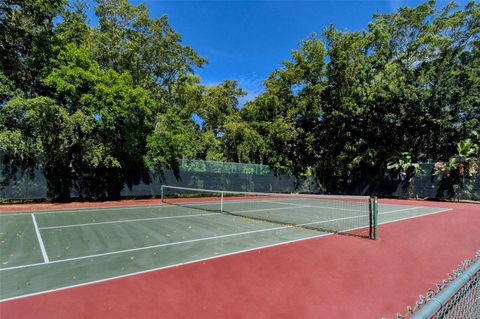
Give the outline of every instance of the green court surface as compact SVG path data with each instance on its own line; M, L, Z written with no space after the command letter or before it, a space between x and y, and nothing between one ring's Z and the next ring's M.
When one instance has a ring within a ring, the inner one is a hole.
M28 295L149 271L265 247L326 235L323 231L279 223L274 223L256 219L257 214L268 219L274 214L287 223L294 223L289 218L294 215L295 224L312 224L312 215L317 224L326 225L340 231L367 228L369 215L359 214L351 202L341 206L322 201L299 199L272 199L268 200L232 200L225 203L229 211L235 211L255 218L248 218L199 209L195 207L170 205L27 212L19 213L4 213L0 215L0 300L8 300ZM387 205L381 204L379 210L379 224L444 211L440 208L413 206ZM206 206L214 204L202 203Z

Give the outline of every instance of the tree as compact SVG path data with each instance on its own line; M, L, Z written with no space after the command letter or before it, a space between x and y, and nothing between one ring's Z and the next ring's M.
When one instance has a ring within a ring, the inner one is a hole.
M120 73L127 71L132 75L134 83L150 90L160 105L164 103L174 105L175 103L172 93L173 87L176 83L193 72L193 68L202 66L206 60L198 56L191 47L181 45L181 37L169 24L166 15L158 19L150 19L147 7L143 4L136 7L124 0L97 0L98 5L94 8L99 20L99 26L95 31L95 46L93 50L100 65L106 69L112 69Z
M46 177L50 196L69 199L72 182L71 162L69 152L73 144L73 124L65 109L58 105L51 99L43 97L28 99L18 97L9 101L5 106L0 109L0 143L3 155L2 161L4 165L2 173L10 180L20 170L30 171L40 163Z
M456 144L457 148L457 153L449 159L448 164L437 162L434 168L434 173L440 177L439 197L443 197L443 191L448 190L448 197L466 198L475 200L480 197L474 191L474 185L476 177L479 172L479 160L478 145L471 139L465 139Z
M241 108L237 100L245 94L234 80L226 80L212 86L205 86L193 70L207 62L192 49L182 44L181 37L169 24L167 17L151 18L145 5L134 6L126 0L97 0L95 7L99 25L92 27L87 19L87 3L83 0L19 1L7 0L0 7L0 156L11 177L15 171L41 167L49 180L53 197L66 198L72 189L89 198L118 197L122 188L148 178L147 170L153 167L160 170L177 169L177 158L222 160L268 164L277 172L299 176L314 175L321 180L326 192L339 192L365 182L379 182L390 167L432 159L446 161L457 154L456 143L470 138L478 152L478 144L472 131L480 131L480 5L472 0L461 9L452 3L438 10L435 1L428 1L414 8L402 8L396 13L375 15L367 29L361 32L339 31L332 25L319 36L312 34L291 52L291 57L265 79L265 91ZM54 136L48 137L46 132L54 132Z
M182 158L196 158L196 155L201 152L204 145L199 135L195 123L191 120L182 121L178 114L173 113L167 113L158 117L156 123L154 131L147 138L147 160L151 167L154 167L161 172L168 168L172 168L174 172L178 177L179 169L177 159Z
M147 90L134 85L131 76L127 73L119 74L112 70L104 72L96 62L92 60L90 52L70 44L62 51L54 62L51 73L45 78L45 83L54 90L57 101L66 108L71 117L83 119L87 125L81 124L75 134L76 145L71 149L72 167L78 176L86 176L79 186L84 189L86 183L91 185L95 190L85 196L118 196L125 182L130 184L138 180L145 166L143 157L146 152L146 138L153 129L152 114L156 108L155 104Z
M197 112L203 121L202 129L205 131L212 131L215 136L219 134L230 117L237 113L238 102L238 98L246 94L243 90L237 87L237 82L227 80L215 86L205 87L202 100L200 105L196 105L193 112Z
M224 146L225 144L225 153L228 160L230 161L242 163L253 163L261 161L265 150L265 145L261 136L255 130L250 127L248 123L242 121L238 122L232 122L225 123L225 134L221 136Z
M474 2L468 3L463 10L451 3L438 11L435 1L429 1L414 8L401 8L397 13L376 15L366 31L360 32L338 31L331 25L320 38L313 36L302 42L299 49L292 51L292 59L283 63L283 67L273 72L265 82L265 91L241 111L242 118L247 121L268 141L268 129L275 120L282 119L296 135L290 144L275 152L275 146L267 147L268 158L284 158L286 167L292 163L291 171L297 175L314 170L317 176L325 176L324 182L330 191L342 191L346 184L381 179L389 161L398 154L409 153L413 162L432 159L447 159L455 153L454 142L466 137L471 130L478 130L479 121L478 58L480 6Z
M54 34L54 20L60 13L66 1L62 0L39 1L31 0L4 0L0 6L0 69L7 78L14 83L15 87L23 92L26 96L31 97L37 96L42 92L43 88L41 81L43 68L47 66L50 58L56 54L54 49L57 44Z

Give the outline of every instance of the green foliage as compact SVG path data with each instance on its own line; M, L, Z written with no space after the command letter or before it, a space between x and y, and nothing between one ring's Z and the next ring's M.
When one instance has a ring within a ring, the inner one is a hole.
M43 68L47 66L50 57L55 54L53 50L56 45L57 41L53 33L53 20L59 15L66 0L53 0L49 1L33 0L10 0L2 1L0 8L0 70L14 83L16 87L29 96L35 96L42 88L41 83L37 80L41 79Z
M143 4L135 7L126 0L97 0L95 11L99 20L99 27L95 28L93 37L95 42L93 49L97 60L103 69L112 69L120 73L128 72L132 75L134 82L146 88L150 89L160 104L165 103L175 104L172 88L193 72L193 68L202 66L206 60L197 55L191 47L181 45L181 37L169 24L166 16L156 19L150 19L147 7Z
M168 168L172 168L178 174L178 164L177 159L181 158L188 159L194 159L202 146L200 137L197 133L196 127L192 120L183 121L174 113L168 113L158 117L156 123L154 131L147 138L147 160L150 165L162 171Z
M468 3L463 10L450 3L438 11L433 0L414 8L402 8L396 13L376 16L364 32L340 32L331 25L321 38L311 37L301 44L299 51L293 51L291 61L285 62L284 67L273 72L266 82L266 91L242 110L243 118L248 121L268 122L280 117L293 124L298 134L291 152L287 147L280 156L288 157L295 167L295 171L298 175L312 167L325 184L332 185L331 192L343 188L343 183L383 177L382 169L393 167L414 173L418 168L412 163L434 159L448 159L455 153L454 142L467 137L466 133L480 129L480 92L478 88L480 57L478 48L479 40L480 5L474 2ZM266 130L259 132L268 140ZM409 157L401 156L407 152Z
M1 7L0 22L1 55L0 95L0 153L5 170L11 177L19 170L30 170L40 166L46 176L52 198L67 199L73 189L83 196L97 198L118 196L125 183L129 185L144 177L151 158L160 158L163 164L172 165L178 157L195 157L199 154L219 158L223 148L211 133L205 132L198 137L199 129L190 119L192 113L197 111L190 106L196 100L206 107L210 105L197 77L192 74L194 67L200 67L206 62L189 47L182 45L180 35L169 26L167 18L151 19L144 4L136 7L125 1L99 1L95 7L99 22L98 28L89 26L86 13L88 6L84 0L64 1L8 1ZM161 125L165 120L173 122L165 128ZM217 93L219 102L222 96Z
M264 127L266 132L266 148L265 153L266 163L272 167L275 171L283 173L292 173L292 167L296 167L293 162L296 155L295 150L295 145L297 142L300 132L299 128L295 127L295 125L287 122L284 119L280 118L270 122L266 122Z
M88 46L92 33L88 25L87 15L87 11L89 7L86 0L73 0L72 2L67 4L61 14L62 21L57 25L55 35L58 40L59 45L72 43L78 46L83 44Z
M124 181L122 175L126 178L126 182L130 183L138 178L145 166L143 156L146 151L146 139L153 128L153 116L156 106L148 91L140 87L134 86L131 76L127 73L119 74L112 70L102 71L100 67L91 57L91 53L74 45L67 45L54 61L51 73L46 77L45 83L55 91L55 96L67 109L71 117L77 124L77 129L74 133L76 142L70 153L73 158L72 165L76 174L93 179L111 179L113 173L117 185L109 186L116 188L110 196L116 196L115 192L122 188ZM94 192L100 192L99 196L103 196L103 189ZM92 193L86 196L98 196Z
M401 8L397 13L376 15L363 32L340 31L331 25L319 36L312 34L291 52L291 57L265 79L265 91L240 108L237 100L245 94L235 80L226 80L217 85L205 86L193 71L207 62L190 47L182 44L180 35L170 25L167 17L151 18L146 5L132 5L126 0L97 0L93 6L99 23L93 27L87 19L88 3L84 0L19 1L7 0L0 7L0 152L5 176L13 177L18 170L28 171L40 166L47 178L51 197L67 199L72 190L91 198L118 197L122 188L146 179L148 168L178 170L177 159L202 159L267 164L277 172L319 178L326 192L342 191L356 182L382 179L385 171L407 174L408 181L418 170L417 162L432 160L447 162L438 172L458 185L472 179L480 146L480 5L472 0L462 8L451 2L439 10L435 1L428 1L415 8Z
M265 146L261 136L246 122L240 121L242 122L230 122L225 125L225 134L221 137L225 148L225 153L228 159L235 162L244 163L255 163L261 160L265 151Z
M29 99L21 98L15 98L9 101L5 106L0 109L0 144L2 148L4 169L2 173L9 177L14 176L18 169L28 170L41 163L48 178L52 196L68 196L71 179L68 157L69 148L73 143L71 136L73 126L66 111L49 98L43 97Z
M387 170L391 180L398 180L398 176L402 184L404 192L407 196L412 196L414 195L412 191L413 187L413 177L417 174L423 172L419 164L412 162L412 155L408 152L396 152L391 156L387 165Z
M4 73L0 72L0 105L4 104L14 97L22 94L21 90L17 89L16 89L15 85Z
M194 112L198 112L198 115L204 120L203 129L207 131L213 131L216 135L221 131L226 122L237 112L238 98L246 94L245 92L237 87L237 81L225 81L216 86L206 87L205 90L204 95L200 106L197 105Z
M470 139L466 139L457 143L457 154L449 158L448 164L446 164L441 162L435 163L434 174L441 177L440 183L446 184L446 187L450 188L449 196L455 196L458 198L464 198L479 199L477 194L473 192L473 188L477 175L479 172L479 162L480 160L478 150L479 146Z
M396 154L390 158L390 160L387 164L387 169L391 170L407 172L408 170L412 170L416 173L420 172L421 170L420 166L418 163L414 163L413 164L411 155L407 152L402 152L398 154Z

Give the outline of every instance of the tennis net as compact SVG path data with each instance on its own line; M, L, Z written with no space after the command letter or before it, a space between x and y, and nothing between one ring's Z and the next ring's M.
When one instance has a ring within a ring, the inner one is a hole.
M292 227L351 235L373 239L377 238L377 227L378 205L376 197L360 196L326 195L298 194L241 192L203 189L163 185L161 189L162 202L169 204L206 211L222 213L257 221L280 224Z

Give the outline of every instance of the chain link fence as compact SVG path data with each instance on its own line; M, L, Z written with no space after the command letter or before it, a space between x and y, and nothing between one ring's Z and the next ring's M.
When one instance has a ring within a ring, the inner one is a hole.
M283 193L300 192L309 192L310 184L306 183L298 183L296 177L276 174L265 165L193 160L179 160L179 174L175 174L172 170L166 170L162 172L151 170L148 174L148 178L129 184L125 183L120 192L120 197L153 197L160 196L161 186L165 184L174 186L236 191L263 192L279 192ZM4 175L0 176L0 201L29 200L39 200L49 198L48 184L41 167L25 173L20 171L8 180ZM85 198L90 198L88 188L90 184L81 183L74 183L70 189L70 198L74 199ZM3 168L0 167L0 174Z
M330 187L326 183L329 179L327 175L325 178L312 176L299 178L292 176L277 174L266 165L213 161L191 160L178 160L179 172L178 177L170 169L163 172L150 171L147 178L131 183L124 183L120 181L118 197L140 197L159 196L161 184L166 184L185 187L202 188L237 191L325 193ZM359 178L354 181L341 183L339 187L334 187L334 194L359 195L375 195L387 197L451 198L480 200L480 173L471 185L468 192L461 192L455 189L453 185L437 176L432 174L434 164L421 164L422 171L409 180L400 174L386 174L377 178ZM0 201L19 200L36 200L49 198L49 191L47 181L40 167L32 172L25 173L19 172L8 180L5 176L0 175ZM88 185L99 186L98 183L83 183L77 180L70 189L70 198L94 198L89 195L96 192L88 189ZM102 198L110 198L109 192Z
M463 261L441 284L437 284L435 289L430 289L425 296L421 294L414 307L407 307L407 311L403 314L397 313L396 319L424 319L428 318L445 319L480 319L480 249L474 259L468 259Z
M461 189L449 178L444 178L441 176L434 174L434 168L435 164L431 163L424 163L420 164L421 170L410 180L402 179L402 176L398 176L393 180L394 190L391 194L396 197L417 197L440 198L470 199L475 200L480 200L480 174L477 174L476 178L472 176L471 180L462 182L463 186Z
M185 159L178 160L180 169L185 172L212 173L233 174L261 175L272 175L273 173L268 165L245 163L226 162L218 161L195 160Z

